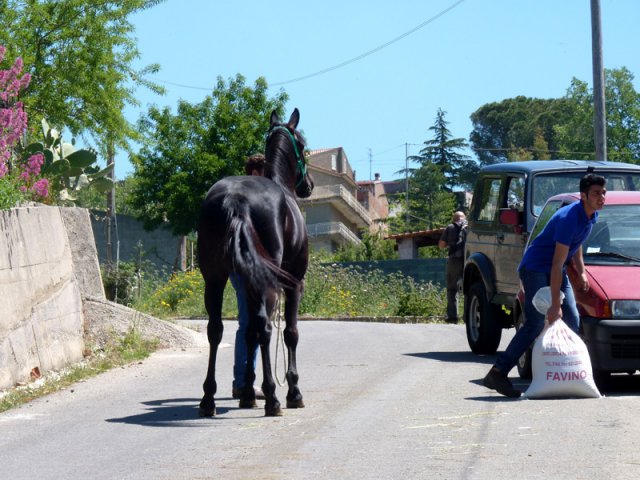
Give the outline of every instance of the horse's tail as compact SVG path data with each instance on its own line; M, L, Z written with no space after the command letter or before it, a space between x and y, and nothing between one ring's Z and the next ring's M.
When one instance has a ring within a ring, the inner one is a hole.
M228 224L226 245L232 261L232 270L244 278L250 294L256 298L269 289L294 288L299 284L298 280L280 267L265 248L253 224L248 208L233 201L228 197L225 201L228 208Z

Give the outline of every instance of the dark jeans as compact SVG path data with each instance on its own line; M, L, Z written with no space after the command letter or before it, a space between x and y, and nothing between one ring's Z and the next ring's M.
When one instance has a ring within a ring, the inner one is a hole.
M459 291L459 282L462 278L463 274L464 261L463 257L449 257L447 261L446 270L447 298L447 320L458 319L458 299L457 295Z
M548 286L550 282L550 277L549 273L538 272L521 269L519 273L525 293L525 302L524 307L525 323L516 333L504 352L498 356L495 365L501 372L507 375L516 364L518 360L532 344L544 328L545 320L545 315L537 311L532 302L534 295L541 287ZM566 273L563 271L561 290L565 296L562 306L562 320L573 330L578 334L580 321L573 290Z
M246 289L244 281L242 277L233 273L229 276L236 293L238 308L238 318L239 324L235 339L234 363L233 372L233 388L242 389L245 383L245 375L248 353L246 334L249 320L246 299ZM253 366L255 371L258 351L257 347Z

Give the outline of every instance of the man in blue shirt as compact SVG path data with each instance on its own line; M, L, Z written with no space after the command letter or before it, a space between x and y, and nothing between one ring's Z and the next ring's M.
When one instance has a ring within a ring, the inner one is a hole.
M545 319L551 323L560 318L575 332L579 332L579 316L573 291L566 272L566 265L573 261L579 276L576 288L588 292L589 286L582 255L582 244L589 235L598 215L597 211L604 207L606 191L604 177L588 172L580 181L580 201L559 209L551 218L543 230L532 242L526 251L518 268L519 275L523 285L525 298L524 312L526 321L513 338L504 352L499 355L494 365L483 380L483 385L513 399L521 396L521 392L513 387L508 378L509 372L534 341L544 328ZM545 316L537 311L532 302L535 293L544 286L550 286L551 294L551 304ZM561 292L565 295L562 302Z

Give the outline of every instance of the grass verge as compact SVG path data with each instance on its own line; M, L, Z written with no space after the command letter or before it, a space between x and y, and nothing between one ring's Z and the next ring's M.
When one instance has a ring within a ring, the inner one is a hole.
M135 328L131 328L124 338L114 334L103 348L86 348L87 355L84 361L57 372L49 372L27 384L18 386L0 393L0 413L16 407L65 388L85 379L92 377L116 367L126 365L146 358L158 348L158 341L143 338Z

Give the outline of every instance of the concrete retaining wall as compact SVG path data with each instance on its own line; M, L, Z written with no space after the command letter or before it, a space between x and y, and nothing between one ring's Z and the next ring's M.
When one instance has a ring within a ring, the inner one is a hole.
M28 381L32 372L44 373L51 370L56 370L82 360L86 341L100 348L113 335L125 336L132 327L148 338L156 338L162 346L185 347L206 345L206 338L189 329L178 327L106 300L89 212L85 209L38 206L0 211L0 390Z
M88 288L95 294L105 296L102 286L87 280L98 269L94 246L93 265L86 258L84 264L74 265L70 240L65 221L65 216L71 224L79 220L90 227L87 211L80 209L63 209L55 207L29 207L0 212L0 290L2 297L0 304L0 389L9 387L18 382L28 380L32 371L37 368L41 371L57 369L83 358L84 345L83 332L83 310L81 288Z

